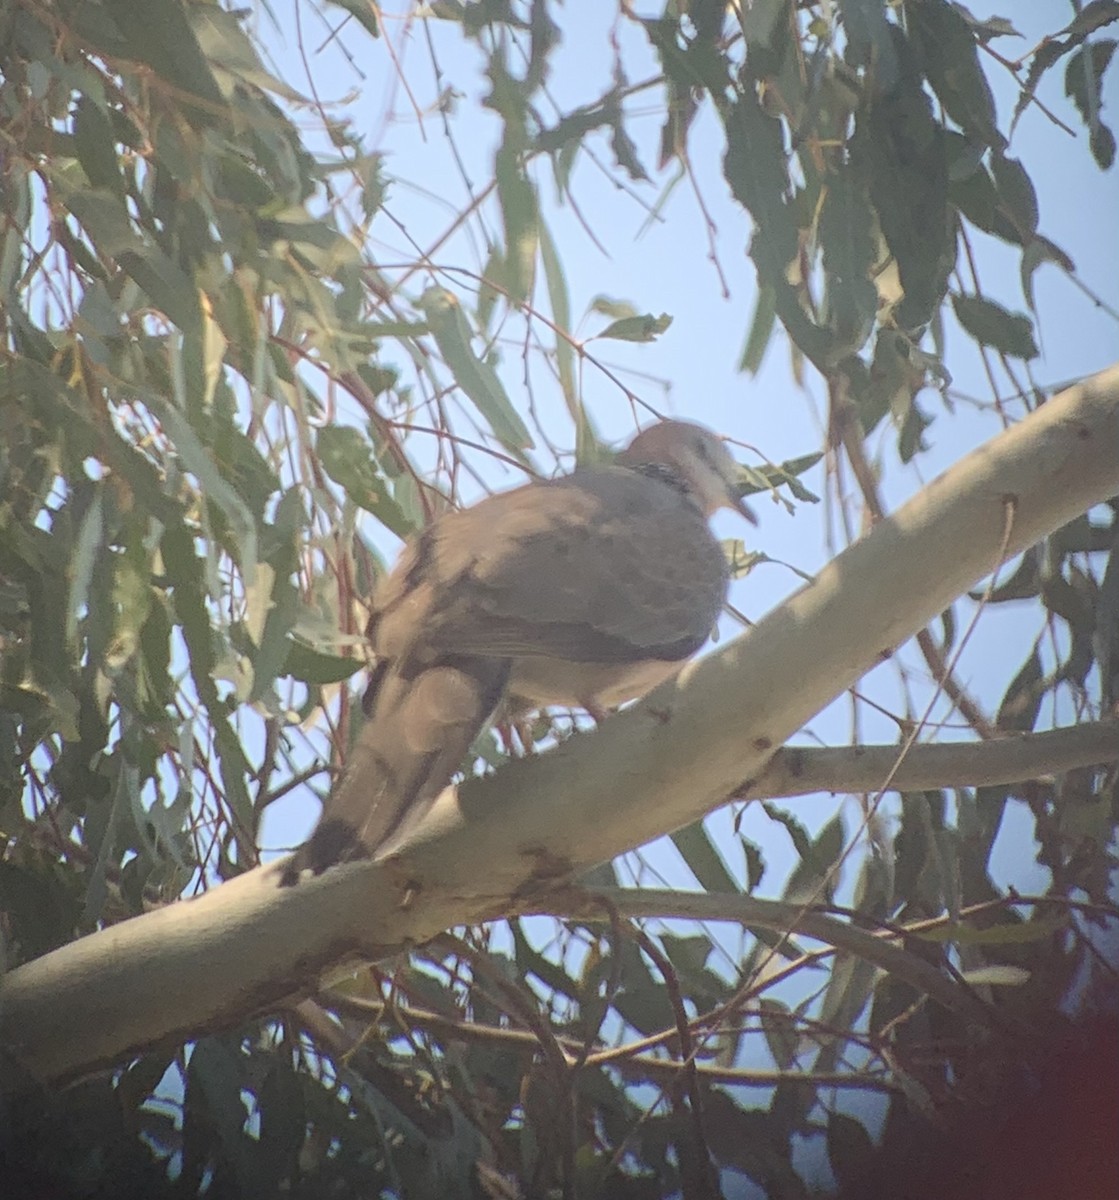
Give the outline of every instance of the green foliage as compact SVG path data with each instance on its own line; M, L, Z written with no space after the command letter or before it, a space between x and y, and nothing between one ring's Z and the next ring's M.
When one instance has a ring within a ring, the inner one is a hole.
M422 17L470 46L494 139L492 173L453 224L478 213L479 271L420 248L403 267L380 253L388 197L408 188L378 144L273 73L251 14L204 0L7 1L0 8L0 920L7 968L256 865L261 819L298 783L328 787L323 757L345 748L357 706L342 685L362 669L362 605L381 563L373 542L411 535L482 464L531 469L547 440L534 405L511 393L504 355L536 346L566 404L580 461L600 455L585 372L615 381L602 349L638 351L668 331L673 315L599 297L589 308L606 326L577 337L565 265L538 189L543 170L574 208L578 168L604 137L619 187L690 167L697 116L708 109L725 186L751 222L757 304L743 327L742 371L758 373L778 334L848 402L857 447L885 421L904 463L921 454L931 417L915 399L925 386L945 386L942 323L950 318L982 354L1027 362L1039 354L1032 278L1044 262L1074 275L1072 259L1045 235L1029 165L1008 155L1007 136L1055 63L1101 169L1113 166L1116 140L1101 116L1101 85L1116 43L1099 35L1119 6L1097 0L1032 53L1007 133L988 82L988 42L1014 30L943 0L669 4L656 20L618 14L659 65L654 86L630 84L619 58L596 99L545 118L561 35L561 5L438 2ZM17 1196L474 1196L483 1167L536 1195L611 1197L702 1194L713 1168L750 1177L772 1198L809 1195L792 1156L798 1138L824 1146L837 1183L854 1194L875 1169L871 1133L834 1103L839 1085L885 1092L900 1126L926 1118L962 1078L1021 1065L921 987L923 967L951 986L966 969L1007 1031L1049 1020L1093 959L1085 928L1107 906L1118 793L1102 771L1034 780L1026 790L1051 890L1030 907L991 881L990 853L1013 792L1007 787L903 794L890 847L870 810L851 929L872 929L912 969L896 970L796 926L736 922L743 947L698 921L508 922L356 976L322 1003L369 1033L345 1055L318 1030L265 1022L153 1050L58 1095L25 1081L28 1103L1 1114L0 1179ZM1117 701L1116 512L1108 525L1083 516L1024 557L985 602L1034 601L1042 629L1011 677L994 725L1029 733L1058 698L1101 710ZM779 889L801 916L833 904L853 833L837 815L813 836L795 814L768 803L764 811L796 858ZM671 837L700 888L730 910L774 876L769 851L744 835L721 846L701 823ZM975 237L994 236L1017 253L1027 315L990 297L963 267ZM824 451L743 469L742 489L804 504L818 499L802 478ZM377 6L334 0L322 10L359 59L382 35ZM634 98L657 94L663 117L656 168L643 163ZM772 1072L743 1069L744 1049L765 1044ZM793 976L805 992L787 1002L766 992ZM586 884L615 885L621 869L605 865ZM736 574L762 562L733 547ZM532 730L542 742L564 728L544 719Z

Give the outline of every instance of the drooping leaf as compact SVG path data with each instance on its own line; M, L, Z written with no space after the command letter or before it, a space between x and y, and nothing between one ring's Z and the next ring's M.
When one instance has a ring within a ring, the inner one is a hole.
M239 1048L235 1049L230 1039L207 1036L198 1039L192 1048L187 1068L184 1098L184 1125L183 1174L185 1178L202 1177L211 1153L208 1144L212 1138L221 1150L239 1190L250 1193L260 1176L260 1145L244 1133L244 1108L240 1097L248 1081L245 1077L246 1062Z
M252 1184L265 1194L278 1194L290 1187L291 1181L299 1177L299 1159L304 1146L308 1124L308 1112L300 1076L288 1061L279 1056L273 1056L257 1092L257 1104L260 1116L259 1139L260 1150L258 1174ZM373 13L368 10L370 22L374 20ZM362 6L354 4L359 12Z
M752 469L758 478L745 477L743 491L744 495L786 487L795 499L808 503L818 503L820 498L804 484L800 477L820 462L823 457L823 452L815 452L792 459L779 464L766 463Z
M1023 292L1030 310L1036 314L1036 309L1033 286L1033 278L1037 269L1045 262L1052 262L1070 275L1075 273L1075 265L1072 259L1059 247L1044 237L1035 236L1023 251L1020 271Z
M206 122L212 120L210 112L214 105L224 110L225 95L215 79L209 63L199 44L181 0L105 0L105 7L112 15L117 31L125 43L124 56L151 66L157 76L182 90L188 103L192 97L204 102L191 108L194 119Z
M993 95L979 61L977 41L973 30L957 6L945 0L910 0L905 5L907 26L922 57L929 81L948 114L966 133L999 152L1007 142L998 129Z
M714 949L711 938L703 934L681 936L672 934L664 933L660 939L669 960L682 976L692 975L703 971Z
M724 175L735 197L750 213L757 225L753 251L764 281L776 287L776 277L794 257L798 243L797 225L787 202L790 187L781 122L764 111L751 80L746 79L724 118L727 148L723 164Z
M535 190L527 177L520 155L504 146L498 153L495 168L499 200L501 204L505 236L504 277L506 288L513 303L521 303L528 299L532 288L536 258L540 237L540 220Z
M380 27L376 9L369 5L363 0L332 0L332 2L350 12L369 34L376 38L380 37Z
M129 521L122 535L123 546L121 553L112 556L112 579L110 611L113 617L112 640L106 656L106 664L112 669L118 668L133 657L139 647L143 629L148 620L154 601L151 583L152 567L150 553L144 541L144 531L137 520Z
M1011 128L1012 132L1021 115L1033 100L1041 79L1047 70L1066 55L1076 50L1095 29L1119 19L1119 4L1114 0L1091 0L1059 34L1045 40L1033 55L1012 119ZM1089 89L1091 84L1086 79Z
M245 781L249 771L241 741L229 722L227 706L222 703L217 687L219 639L206 606L207 588L202 565L195 552L193 532L180 520L164 529L160 542L167 577L171 585L172 602L187 648L193 684L207 710L215 743L226 800L237 823L237 832L246 836L253 830L252 808Z
M670 326L673 318L664 312L658 316L649 313L622 318L614 321L595 336L600 339L611 339L635 342L652 342Z
M829 323L836 335L835 353L855 353L862 347L872 330L878 305L877 291L871 277L877 255L873 234L874 218L868 195L853 171L846 169L827 176L826 194L819 224L819 236L827 285Z
M1033 337L1032 323L1026 315L1012 313L996 302L983 297L952 294L953 309L962 327L981 344L990 346L1010 356L1025 359L1036 358L1039 352Z
M1083 46L1070 57L1065 70L1065 90L1076 106L1089 132L1089 142L1093 155L1101 169L1109 169L1115 162L1116 140L1113 131L1102 121L1101 110L1103 106L1102 87L1103 76L1119 43L1111 39L1101 39Z
M874 981L880 970L863 958L840 952L835 958L820 1010L820 1021L835 1029L854 1029L870 1001ZM844 1048L842 1039L832 1039L823 1044L813 1060L813 1069L817 1071L835 1070Z
M251 580L258 560L256 521L244 500L217 466L210 450L206 447L182 412L173 404L154 394L149 394L146 398L181 458L184 467L198 478L206 497L220 509L233 534L235 544L231 548L241 566L246 579Z
M1023 245L1029 242L1029 235L1023 235L1020 224L1011 218L1010 214L1001 198L991 172L980 163L964 178L951 181L949 192L949 198L953 206L976 227L1011 244Z
M775 321L776 311L776 296L773 288L767 284L759 284L754 314L739 363L739 370L753 376L757 375L769 344Z
M588 310L617 320L638 316L638 310L631 302L612 298L603 294L598 294L592 301Z
M985 43L995 37L1006 36L1023 37L1008 19L997 16L986 18L976 18L964 5L960 4L956 6L981 43Z
M1028 732L1034 728L1046 688L1041 658L1036 645L1008 687L1001 702L996 722L1000 729Z
M530 296L534 280L536 257L539 241L539 213L535 189L527 174L525 157L529 144L526 107L527 91L523 81L515 78L508 71L502 53L491 57L487 71L492 87L484 103L500 115L504 126L503 138L495 156L494 176L504 231L503 284L514 305L525 302Z
M984 946L1029 944L1051 938L1067 927L1067 923L1062 917L1023 922L1001 923L980 927L953 923L924 930L913 935L923 940L969 945Z
M445 289L432 287L421 296L421 306L428 320L432 334L457 383L476 406L504 447L516 453L533 448L533 441L493 367L476 356L471 345L471 331L457 299Z
M83 95L78 99L74 115L74 140L79 160L93 189L102 188L122 196L126 190L119 164L114 126L105 109L89 95Z
M747 550L742 539L722 539L722 545L731 579L740 579L748 575L756 566L771 560L764 552Z
M191 28L209 68L220 79L224 73L237 80L276 94L295 104L308 103L307 99L287 83L266 70L252 42L246 33L239 13L213 5L191 5L187 13Z
M1013 223L1024 246L1030 242L1037 230L1039 217L1038 200L1033 184L1020 161L1000 155L993 155L991 161L991 167L1002 210Z
M341 682L353 676L363 665L359 659L332 655L313 648L298 638L291 638L288 642L287 654L281 671L302 682L318 686Z
M752 893L760 883L766 871L766 865L763 853L760 847L750 840L739 834L739 843L742 849L746 867L747 882L746 887L748 892Z
M579 404L575 376L575 352L567 335L572 327L569 291L563 266L550 230L545 222L540 223L540 241L541 259L554 322L557 328L554 344L558 377L569 414L581 425L583 417L583 407Z
M762 801L762 809L770 819L784 826L788 833L798 854L801 858L810 853L811 839L804 825L794 814L768 801Z
M351 426L332 424L319 429L316 441L316 450L323 468L330 477L343 488L353 503L375 516L383 525L403 539L415 531L412 524L391 494L382 473L378 468L372 445L360 431Z
M740 1106L725 1089L712 1088L705 1097L705 1119L707 1138L711 1153L719 1164L740 1172L763 1185L768 1195L785 1197L789 1200L807 1200L808 1190L793 1168L790 1144L791 1130L783 1128L770 1112Z
M671 835L673 843L702 888L707 892L726 894L740 894L741 889L730 873L721 855L711 839L702 821L696 821Z
M933 116L930 100L921 87L917 56L899 27L889 26L901 70L895 89L874 94L868 109L858 116L852 144L852 162L864 179L888 247L896 262L904 296L894 309L895 322L906 332L924 327L940 305L955 256L955 229L948 203L948 137Z
M87 610L90 598L89 594L97 559L103 550L104 529L103 492L101 488L97 488L82 520L74 549L70 577L71 581L67 607L67 643L76 648L79 617Z
M785 1003L767 996L759 998L758 1005L759 1015L768 1047L778 1069L787 1070L793 1065L798 1053L800 1041L797 1031L797 1019Z
M146 248L143 237L133 225L123 198L107 188L85 188L68 193L63 190L68 208L81 223L97 250L107 258L116 258L130 250L141 252Z
M865 1127L859 1120L838 1111L828 1113L826 1141L829 1164L842 1190L851 1194L861 1194L872 1186L877 1165L874 1145Z
M837 814L825 825L816 838L803 848L796 846L801 855L800 861L792 871L783 892L783 899L796 903L827 903L837 883L837 879L833 872L844 846L845 834L841 814Z
M1119 2L1115 0L1090 0L1076 15L1070 23L1060 33L1072 39L1082 38L1100 28L1119 20Z
M615 1007L623 1019L643 1034L648 1035L658 1029L670 1026L674 1021L672 1006L662 981L655 977L644 956L635 944L627 940L616 947L620 962L620 989L615 999Z
M890 91L896 84L899 66L886 14L886 6L879 0L840 0L839 8L842 15L847 42L845 56L852 65L864 67L873 72L875 86L884 91Z

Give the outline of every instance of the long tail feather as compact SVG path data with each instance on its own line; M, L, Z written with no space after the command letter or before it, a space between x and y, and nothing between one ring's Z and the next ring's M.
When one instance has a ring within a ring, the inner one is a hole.
M336 863L373 856L386 842L422 817L462 763L470 745L491 716L505 690L510 668L508 659L451 657L407 677L390 667L381 678L371 700L369 715L351 751L345 772L326 801L320 820L310 838L285 865L281 884L294 885L304 869L318 874Z

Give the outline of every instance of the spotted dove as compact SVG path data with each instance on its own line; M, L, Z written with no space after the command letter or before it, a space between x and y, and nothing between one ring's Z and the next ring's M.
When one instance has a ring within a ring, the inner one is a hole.
M305 868L319 873L337 862L371 856L422 816L461 765L471 743L504 700L522 708L553 704L585 707L595 713L640 696L679 669L707 640L724 602L729 574L724 553L706 521L718 508L729 505L754 520L738 497L736 465L722 441L700 425L666 420L644 429L612 464L580 468L567 476L522 486L437 518L411 543L375 591L368 631L375 663L364 701L366 720L310 839L284 867L283 881L293 884Z

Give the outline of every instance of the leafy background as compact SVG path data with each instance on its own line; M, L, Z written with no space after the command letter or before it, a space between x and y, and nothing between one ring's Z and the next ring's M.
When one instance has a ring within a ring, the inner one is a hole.
M730 20L719 3L577 14L551 4L445 4L387 13L356 2L240 10L178 0L33 3L0 4L0 306L0 474L0 906L8 966L237 874L304 833L356 721L364 595L398 541L445 505L596 454L654 407L750 434L745 481L776 498L758 544L729 546L743 577L733 605L756 615L936 468L1038 404L1045 386L1103 364L1114 345L1114 174L1105 82L1119 5L1049 6L1028 36L939 0L792 7L767 0ZM406 960L371 968L322 1002L341 1022L307 1031L294 1016L149 1052L115 1073L9 1112L4 1169L67 1194L470 1195L480 1186L599 1195L807 1195L810 1188L865 1188L938 1110L1015 1090L1037 1027L1104 1003L1113 988L1114 775L1084 770L1028 786L737 807L599 871L590 883L703 888L730 922L626 918L606 926L541 918L458 931ZM809 733L833 741L894 740L920 718L943 739L1094 719L1116 701L1115 505L1077 521L1019 561L984 600L964 601ZM1014 1034L1009 1049L923 996L918 971L886 973L851 946L851 926L912 931L898 943L913 960L970 977ZM804 905L826 905L837 919L829 940L797 927ZM557 712L531 729L539 743L568 735L576 720ZM792 904L733 921L744 896ZM1075 194L1042 220L1054 173ZM499 763L508 747L487 734L474 765Z

